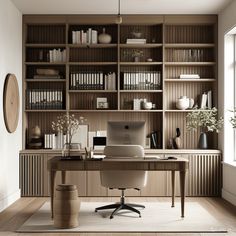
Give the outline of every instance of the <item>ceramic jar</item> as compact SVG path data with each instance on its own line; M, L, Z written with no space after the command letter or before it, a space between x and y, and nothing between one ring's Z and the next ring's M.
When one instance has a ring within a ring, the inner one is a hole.
M66 229L73 228L78 226L78 217L80 206L80 200L78 197L78 193L77 188L75 185L71 185L61 184L56 187L54 203L54 226L57 228Z
M176 108L180 110L184 110L188 108L189 108L189 99L185 96L181 96L181 97L177 99L176 104Z
M151 110L152 108L152 102L144 102L143 105L144 110Z
M110 35L105 32L105 28L103 28L103 33L99 34L98 38L98 42L102 44L107 44L111 43L112 38L111 35Z

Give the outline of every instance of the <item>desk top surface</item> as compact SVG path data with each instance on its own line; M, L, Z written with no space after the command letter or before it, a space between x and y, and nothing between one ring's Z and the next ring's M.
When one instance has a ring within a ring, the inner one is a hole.
M79 160L61 160L61 156L56 156L48 161L48 170L78 170L84 171L89 170L147 170L184 170L188 169L189 165L189 161L186 159L181 157L177 157L177 159L162 159L146 158L148 159L142 158L117 158L119 157L113 158L106 158L102 160L91 159Z

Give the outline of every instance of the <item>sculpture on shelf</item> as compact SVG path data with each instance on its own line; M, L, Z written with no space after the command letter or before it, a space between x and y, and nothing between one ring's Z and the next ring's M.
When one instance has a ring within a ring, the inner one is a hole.
M28 143L29 148L34 149L38 149L42 148L43 143L42 142L41 131L39 126L37 125L33 127L31 131L31 134L29 144Z
M201 133L199 139L198 148L202 149L206 149L208 148L207 137L207 133L210 132L219 132L223 125L223 117L218 118L218 113L217 109L214 107L210 109L203 108L205 109L198 109L194 108L194 110L186 115L187 121L187 129L190 130L197 130L198 126L200 128Z
M180 137L181 134L180 129L181 128L176 128L176 136L174 140L174 147L177 149L181 149L182 147L182 141Z

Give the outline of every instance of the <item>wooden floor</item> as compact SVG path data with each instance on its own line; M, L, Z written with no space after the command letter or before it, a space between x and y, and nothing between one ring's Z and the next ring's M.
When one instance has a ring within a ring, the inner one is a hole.
M52 236L65 236L67 235L72 236L76 235L83 236L90 236L95 235L102 236L106 236L110 235L115 236L147 236L171 236L175 235L178 236L182 235L187 236L213 236L217 235L221 236L230 235L228 236L236 235L236 208L222 199L218 198L210 198L203 197L199 198L186 198L186 201L193 201L198 202L202 205L222 223L227 228L228 232L227 234L221 233L222 234L208 233L184 233L179 234L173 233L95 233L68 233L70 234L62 233L50 233L46 234L44 233L39 235ZM38 236L40 233L17 233L13 231L17 230L38 208L40 208L43 203L49 199L47 198L21 198L16 202L0 214L0 236L30 236L28 235ZM170 198L154 197L147 198L141 197L143 198L128 198L128 201L133 200L143 202L161 201L165 202L166 201L171 202ZM81 198L82 201L116 201L119 199L114 197L106 198L98 198L93 197L89 198ZM177 201L179 200L177 197Z

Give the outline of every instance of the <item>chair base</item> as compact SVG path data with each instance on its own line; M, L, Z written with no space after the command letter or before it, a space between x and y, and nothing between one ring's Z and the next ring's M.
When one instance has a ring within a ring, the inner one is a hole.
M126 204L122 201L119 203L107 205L100 207L96 208L95 211L96 213L99 210L114 209L115 207L115 209L110 216L110 218L111 220L114 216L116 214L121 210L129 210L133 212L135 212L140 215L138 216L141 217L141 215L140 211L134 208L134 207L141 208L145 208L145 206L144 205L134 204Z

